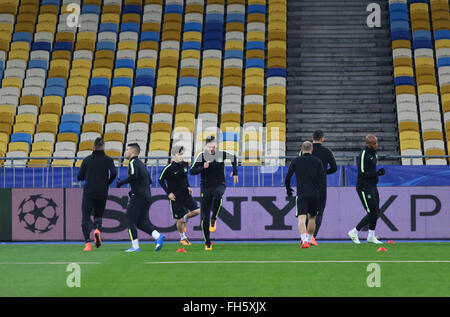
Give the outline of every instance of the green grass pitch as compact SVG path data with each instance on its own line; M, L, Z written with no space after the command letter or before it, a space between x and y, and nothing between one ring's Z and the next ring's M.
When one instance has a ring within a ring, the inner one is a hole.
M106 242L102 247L91 252L82 252L82 245L68 244L53 244L21 245L7 244L0 245L0 296L159 296L196 297L201 296L244 297L355 296L450 296L450 243L408 243L384 244L388 252L376 252L379 246L365 243L358 245L347 243L323 243L319 246L301 250L296 243L215 243L213 251L205 251L200 242L186 248L187 253L175 253L181 245L167 242L159 253L154 251L154 244L141 244L141 253L126 253L122 251L129 247L128 243L119 244ZM80 287L68 288L66 281L71 272L67 272L67 263L80 262ZM380 265L380 287L368 287L367 280L371 272L366 269L371 262ZM331 261L327 262L305 262L301 261ZM426 263L413 261L436 261Z

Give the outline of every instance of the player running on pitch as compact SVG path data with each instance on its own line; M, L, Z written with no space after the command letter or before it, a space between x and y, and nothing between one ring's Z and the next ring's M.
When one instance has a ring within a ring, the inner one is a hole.
M132 243L132 247L125 251L128 252L139 252L140 250L137 232L137 228L152 236L156 241L156 246L155 250L158 251L162 248L165 236L159 233L150 223L148 216L151 200L150 186L152 182L146 166L138 157L140 150L138 143L132 143L128 144L125 156L129 161L128 173L129 177L124 180L118 180L117 185L118 188L129 183L131 187L129 194L129 199L126 212L129 226L129 233Z
M184 146L173 146L171 153L173 158L171 163L163 169L159 179L159 183L168 196L173 218L177 220L176 224L180 237L180 243L183 245L191 245L186 235L186 224L189 218L191 218L200 214L200 210L192 195L192 189L189 184L187 174L188 176L188 163L184 161Z
M91 213L94 212L94 241L96 248L100 247L102 242L100 232L102 224L102 219L105 209L109 187L113 182L117 175L113 159L105 155L104 148L105 144L103 139L100 137L95 139L94 144L93 152L83 160L77 177L78 181L85 181L82 199L82 222L81 226L85 241L85 246L84 251L92 251L92 246L90 240L90 233L92 229Z
M380 212L379 207L379 195L377 187L378 177L385 174L384 168L382 168L377 171L377 156L376 152L378 148L378 141L376 136L369 134L365 138L366 147L359 155L357 160L358 164L358 172L356 189L359 197L367 213L367 215L361 220L357 226L348 232L348 235L355 244L360 244L358 235L359 231L367 225L369 225L369 231L367 239L367 242L378 244L383 244L375 237L375 230L378 217Z
M320 195L326 188L326 178L322 163L318 158L312 156L313 146L311 142L305 141L301 147L301 156L295 158L291 163L285 178L285 183L287 194L290 198L293 193L290 183L292 175L296 174L297 187L296 208L296 217L298 217L298 228L302 242L301 248L309 248L315 229L315 218L319 209L320 199ZM306 216L308 216L308 227L305 226Z
M196 157L190 171L192 175L201 174L201 226L203 231L205 242L205 250L212 250L210 236L210 232L215 232L217 219L222 203L222 197L225 191L225 166L224 161L227 159L231 160L233 168L232 173L234 184L238 184L237 165L237 160L236 156L227 152L218 150L218 144L214 136L211 136L206 139L206 149ZM212 217L210 217L211 207L213 211Z

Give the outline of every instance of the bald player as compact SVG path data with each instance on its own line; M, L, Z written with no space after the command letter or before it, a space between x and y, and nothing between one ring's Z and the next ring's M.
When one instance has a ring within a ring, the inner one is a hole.
M291 163L285 178L285 183L287 194L290 198L293 194L293 190L290 184L291 178L294 173L296 174L297 186L296 209L296 216L298 219L298 228L302 241L301 248L309 248L315 229L315 219L319 208L320 198L320 194L326 189L326 178L322 162L316 157L312 156L313 146L311 142L307 141L301 145L301 156L295 158ZM306 228L306 217L308 217L308 225Z
M358 224L358 225L347 233L354 243L360 244L358 234L361 229L368 225L369 227L367 242L378 244L382 244L383 243L376 238L375 233L376 224L380 213L379 206L379 195L377 187L378 177L385 174L384 168L382 168L377 171L377 156L376 152L378 148L378 138L374 135L370 134L366 136L365 142L366 146L359 155L357 160L358 168L358 172L356 189L359 197L367 214Z

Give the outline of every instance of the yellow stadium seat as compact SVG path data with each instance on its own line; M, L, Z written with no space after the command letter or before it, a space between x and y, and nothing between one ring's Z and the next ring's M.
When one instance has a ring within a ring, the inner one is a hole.
M36 127L36 133L46 132L51 133L54 135L56 135L58 130L58 123L56 122L40 122Z
M284 114L285 116L286 112L286 104L282 103L268 103L266 107L266 112L268 116L269 114L270 113L279 112Z
M4 78L2 81L2 87L13 87L21 89L22 87L22 79L13 77L8 77L10 78Z
M422 149L421 145L420 140L402 140L404 141L400 141L400 147L401 151L413 149L420 150Z
M18 41L20 42L15 42L11 43L11 51L18 51L22 50L28 52L30 49L30 44L28 42L24 42Z
M81 151L88 151L92 150L94 145L94 141L82 141L84 142L80 142L79 145L78 150Z
M423 135L423 141L432 140L442 140L444 139L442 131L423 131L422 137Z
M437 96L437 87L434 85L422 85L418 86L418 95L427 94L436 94Z
M96 113L101 114L105 116L106 112L106 106L102 104L91 104L86 106L86 114L89 113Z
M241 118L240 114L234 113L225 113L221 115L221 122L225 123L230 122L234 122L239 123L241 122Z
M266 21L265 17L266 18L265 14L255 13L253 14L249 14L247 17L248 24L249 23L257 22L261 23L265 23Z
M11 105L4 105L0 106L0 123L6 123L12 125L14 122L14 120L16 112L16 107Z
M130 88L126 87L113 87L111 90L110 104L124 104L128 106L130 105L130 97L131 91L130 93Z
M131 50L136 51L137 49L137 42L131 41L120 41L118 44L118 50Z
M35 126L34 124L26 123L18 123L13 126L13 133L27 133L31 135L33 135L35 130Z
M57 25L52 23L46 22L42 22L44 23L38 23L36 26L36 32L48 32L54 34L55 34L56 26Z
M83 87L87 89L89 86L89 82L88 78L84 77L73 77L71 78L70 78L68 83L68 87L79 86Z
M167 142L161 141L154 141L156 142L151 141L149 147L149 151L158 151L158 150L162 151L166 151L168 152L170 147L170 143L166 141Z
M38 17L38 23L44 22L48 22L54 24L56 24L57 20L57 16L53 14L43 13L45 14L40 14Z
M113 59L105 58L96 58L94 61L94 68L96 69L101 68L112 69L114 66L114 61Z
M185 67L185 68L180 69L180 73L179 77L181 78L186 77L194 77L198 78L199 76L199 69L197 68L189 68Z
M181 58L184 59L190 59L188 58L199 60L200 58L200 51L196 50L183 50L181 53Z
M202 33L200 32L188 31L190 32L184 32L183 35L183 41L192 41L201 42L202 40Z
M114 73L114 77L118 78L120 77L124 77L128 78L133 79L134 77L133 69L125 68L117 68L119 69L115 69Z
M412 67L408 67L404 66L406 67L398 67L394 68L394 77L407 76L413 76L413 71Z
M157 32L159 33L161 25L160 23L152 22L147 22L142 24L142 32L152 31Z
M420 134L418 131L406 130L408 131L403 131L399 133L400 142L401 141L408 140L415 140L420 141Z
M71 42L73 43L75 38L74 34L70 32L58 32L55 37L55 41L58 42Z
M149 124L150 120L150 116L148 114L142 113L135 113L130 115L130 123L137 122L143 122L147 124Z
M225 46L225 50L239 50L243 51L244 47L244 43L241 41L226 41Z
M140 24L140 16L139 14L127 13L122 15L122 22L120 23L135 23Z
M182 15L181 14L173 13L167 13L169 14L164 14L164 24L165 24L169 22L174 22L180 24L181 27L182 17Z
M29 144L25 142L11 142L13 143L9 143L8 147L8 151L12 152L13 151L19 151L27 153L29 153Z
M139 59L137 63L137 68L149 68L156 69L156 61L155 59L147 58L141 58L143 59Z
M260 41L264 42L265 40L265 32L253 31L249 32L247 32L247 41Z
M419 124L418 122L408 121L402 121L404 122L399 122L398 126L399 132L408 131L408 130L415 131L419 131Z
M103 134L103 124L94 122L87 122L89 123L84 123L82 126L82 133L91 132L96 132L100 134Z
M112 71L113 70L106 68L96 68L98 69L93 69L92 74L92 78L100 77L104 77L110 79L111 81Z
M119 24L120 22L120 15L118 14L106 13L108 14L103 14L101 17L101 23L112 23Z
M52 155L52 151L32 151L29 156L30 158L30 159L27 164L27 166L32 167L43 166L47 166L48 162L49 164L49 159L31 159L31 158L40 157L51 157Z
M127 122L127 115L122 113L112 113L107 115L107 123L117 122L126 124Z
M448 39L440 39L442 40L437 40L435 43L435 48L436 50L444 48L450 48L450 40Z
M33 114L29 114L25 113L27 114L18 114L16 117L16 123L25 123L36 124L37 119L35 115Z
M265 57L265 52L262 50L247 50L246 53L246 58L249 59L255 59L253 58L264 59Z
M151 131L152 133L157 132L166 132L171 133L172 129L172 128L171 124L163 122L159 122L157 123L153 123L151 126Z
M214 102L209 102L208 100L202 101L204 100L200 99L199 112L200 113L213 113L218 114L219 109L218 108L218 99Z
M124 134L117 132L109 132L104 134L104 139L106 142L109 141L115 141L123 143L124 141Z
M52 153L53 151L53 144L50 142L35 142L33 143L32 144L32 152L41 151L49 152Z

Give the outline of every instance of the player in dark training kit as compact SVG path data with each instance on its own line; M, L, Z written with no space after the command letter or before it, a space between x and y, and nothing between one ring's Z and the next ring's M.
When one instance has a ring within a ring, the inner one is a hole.
M162 170L159 180L159 183L168 196L173 218L177 220L177 229L180 235L180 243L183 245L191 245L186 235L186 224L189 218L191 218L200 214L200 210L192 195L192 190L188 181L188 163L184 161L184 146L173 146L171 153L173 158L171 163Z
M117 185L118 188L129 183L131 188L129 195L129 199L126 213L128 221L130 238L132 242L132 247L125 252L138 252L140 250L137 232L137 228L152 236L156 241L156 246L155 250L158 251L162 248L165 236L154 229L149 220L148 214L151 202L150 186L152 182L146 166L138 157L141 149L137 143L128 144L125 156L129 161L128 176L125 180L118 180Z
M293 194L293 190L290 185L291 178L294 173L296 174L297 187L296 208L296 217L298 217L298 228L302 241L301 248L309 248L315 229L315 219L319 207L320 199L320 193L325 190L325 175L321 161L312 155L313 147L311 142L307 141L302 144L301 150L302 155L292 160L285 178L285 183L287 194L291 198ZM308 216L308 226L306 229L306 216Z
M100 231L102 224L102 218L104 213L109 187L117 176L117 174L113 159L105 155L104 148L104 143L103 139L99 137L94 142L94 149L91 155L87 156L82 162L79 172L77 176L78 181L85 181L82 200L82 229L85 241L85 246L84 251L92 251L92 246L90 240L90 233L92 229L91 213L94 212L94 242L97 249L101 244L101 238Z
M378 141L376 136L372 135L366 135L366 147L359 155L357 160L358 164L358 173L356 190L365 210L367 211L367 215L359 222L357 226L347 233L354 243L358 244L360 243L358 235L359 231L367 225L369 226L369 231L367 239L367 242L378 244L382 244L383 243L376 238L375 233L376 224L380 213L379 206L379 195L377 187L378 177L385 174L384 168L382 168L377 171L377 156L376 152L378 148Z
M326 175L332 174L337 171L337 165L333 153L327 148L322 145L325 139L324 134L322 130L316 130L313 134L312 138L313 140L313 150L312 155L320 159L321 161ZM321 225L324 211L326 206L327 191L325 186L325 190L320 193L318 212L316 218L316 228L312 239L310 244L318 246L318 244L315 239L317 235ZM326 178L325 179L325 184L326 186Z
M237 159L235 155L223 151L219 151L216 139L212 135L206 139L206 149L196 157L190 171L192 175L201 174L201 225L205 240L205 250L212 250L210 236L210 232L216 231L216 222L222 203L222 197L225 191L225 166L224 162L226 159L231 160L233 168L232 176L235 184L239 181L237 173ZM213 211L212 217L210 216L211 210L211 206Z

